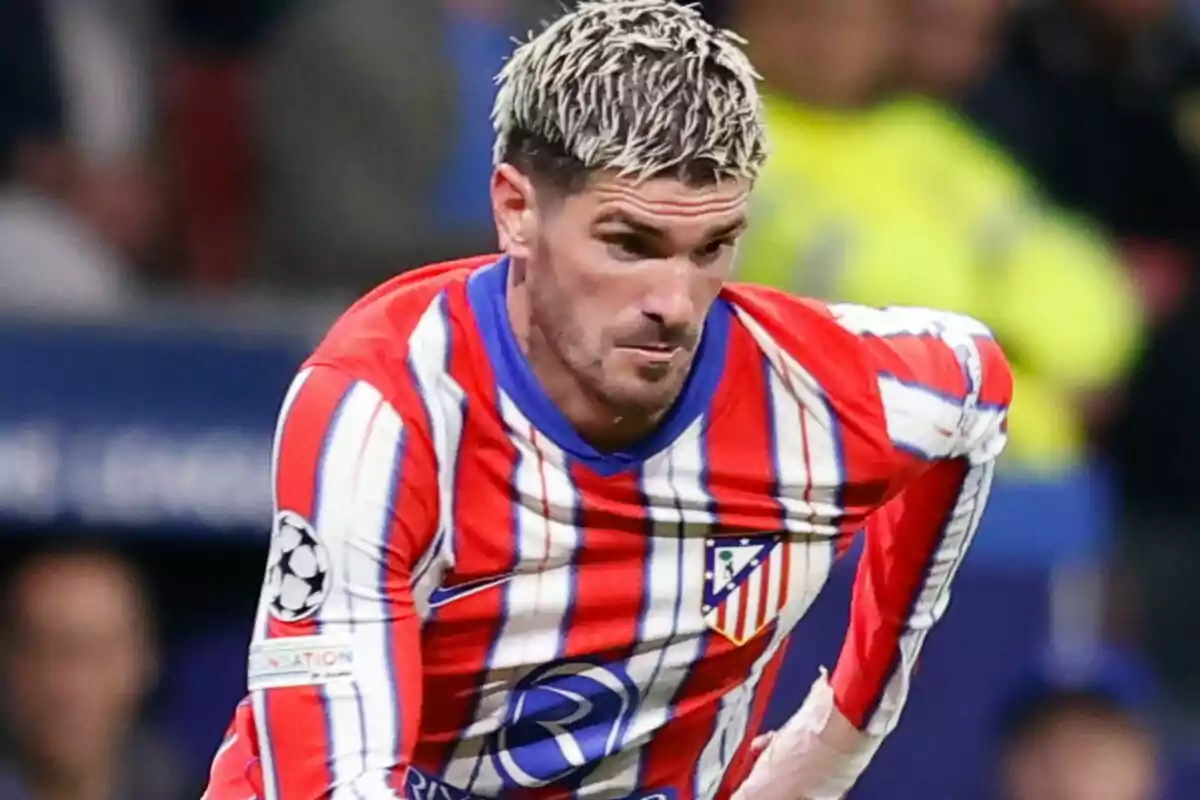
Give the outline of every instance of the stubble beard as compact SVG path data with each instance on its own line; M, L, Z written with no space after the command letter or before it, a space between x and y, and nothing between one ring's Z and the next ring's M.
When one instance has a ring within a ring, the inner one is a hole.
M601 407L611 414L614 421L657 420L670 408L681 393L685 379L680 377L677 368L659 381L650 381L635 374L624 376L611 376L604 357L613 351L600 333L589 333L578 321L574 306L550 274L529 281L527 286L530 314L530 356L539 349L544 357L549 356L569 375L573 384L591 405ZM548 257L543 249L541 257Z

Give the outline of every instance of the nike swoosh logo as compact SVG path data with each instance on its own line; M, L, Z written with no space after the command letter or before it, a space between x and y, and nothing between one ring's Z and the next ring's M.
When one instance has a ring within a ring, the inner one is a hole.
M430 593L428 600L429 607L435 608L477 593L507 583L515 576L509 575L496 577L480 579L450 586L439 586Z

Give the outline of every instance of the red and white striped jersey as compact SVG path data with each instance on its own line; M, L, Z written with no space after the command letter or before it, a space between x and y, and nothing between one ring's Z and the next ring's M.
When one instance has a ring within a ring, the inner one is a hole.
M923 639L946 609L951 581L977 527L1003 436L1012 383L1006 361L984 327L964 317L923 310L830 306L751 286L729 286L711 310L684 393L655 434L626 452L600 453L583 441L543 393L517 346L505 309L506 260L486 257L426 268L386 283L347 312L299 372L280 413L274 463L276 516L269 564L250 654L249 690L213 767L209 800L352 798L618 798L727 799L750 768L749 744L759 726L791 632L823 586L832 564L856 532L866 530L848 637L832 678L838 707L855 725L881 738L896 724Z

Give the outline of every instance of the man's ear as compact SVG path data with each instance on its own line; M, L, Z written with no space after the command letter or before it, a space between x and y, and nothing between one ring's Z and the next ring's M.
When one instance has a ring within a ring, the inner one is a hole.
M501 249L512 259L528 259L532 252L532 243L536 240L538 219L536 194L532 181L511 164L501 163L494 169L491 185L491 195L494 217Z

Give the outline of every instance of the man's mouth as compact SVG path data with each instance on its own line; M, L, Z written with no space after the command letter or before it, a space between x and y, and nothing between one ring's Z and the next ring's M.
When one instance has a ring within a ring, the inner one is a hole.
M642 360L661 363L671 361L682 348L678 345L662 343L645 343L634 345L624 345L620 348L637 355Z

